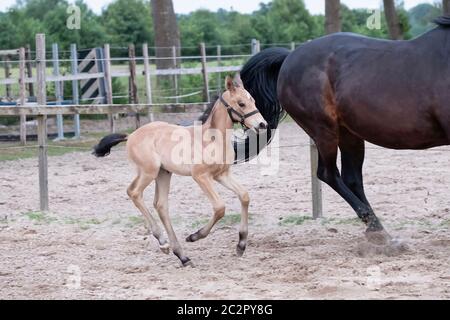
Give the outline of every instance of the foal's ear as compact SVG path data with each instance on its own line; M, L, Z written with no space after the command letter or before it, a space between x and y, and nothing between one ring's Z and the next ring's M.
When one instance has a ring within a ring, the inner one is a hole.
M242 80L240 76L240 73L236 73L233 80L236 85L240 87L244 87Z
M225 87L228 91L233 92L237 89L236 88L232 78L228 75L225 80Z

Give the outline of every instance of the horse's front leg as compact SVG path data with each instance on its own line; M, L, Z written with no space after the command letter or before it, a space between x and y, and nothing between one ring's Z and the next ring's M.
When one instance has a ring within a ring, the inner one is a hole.
M187 242L195 242L208 236L213 227L218 221L224 217L225 213L225 205L223 201L217 193L213 188L213 184L214 180L209 174L204 174L197 176L193 176L194 179L198 184L202 190L207 196L211 203L213 207L214 213L212 219L202 228L195 233L190 235L186 239Z
M230 172L226 172L226 173L216 178L218 182L228 189L234 192L239 197L241 204L241 221L239 233L239 241L236 250L238 256L242 256L246 248L248 235L248 219L249 215L248 212L249 202L250 202L248 193L233 177Z

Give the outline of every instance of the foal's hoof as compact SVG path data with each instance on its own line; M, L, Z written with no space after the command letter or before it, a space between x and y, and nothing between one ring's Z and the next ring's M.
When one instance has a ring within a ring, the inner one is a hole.
M200 232L196 232L196 233L190 235L186 238L186 242L195 242L201 239L201 237L199 233Z
M170 246L167 242L166 244L160 245L160 250L165 254L169 254L170 252Z
M188 258L187 257L182 260L181 261L183 267L189 267L187 266L194 267L194 265L192 261Z
M246 246L240 246L239 243L236 247L236 253L238 257L242 257L246 249Z

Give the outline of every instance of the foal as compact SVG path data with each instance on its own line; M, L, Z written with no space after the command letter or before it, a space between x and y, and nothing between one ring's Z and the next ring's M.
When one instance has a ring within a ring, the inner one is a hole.
M241 220L237 250L237 255L242 256L246 248L248 232L248 215L249 197L247 191L237 183L230 173L230 166L234 160L234 150L228 133L233 127L233 123L238 122L250 129L258 130L267 128L267 123L256 108L254 99L244 88L239 78L234 80L227 76L225 83L227 91L223 93L214 105L208 118L202 126L192 127L183 127L162 122L156 122L148 124L138 129L130 135L113 134L103 138L98 145L94 147L94 154L98 157L103 157L109 154L111 147L126 140L128 157L137 166L137 176L128 188L127 193L143 215L148 229L158 241L162 251L167 254L172 250L184 266L191 265L190 259L185 256L173 229L168 210L168 197L171 176L173 173L184 176L192 176L211 202L214 212L213 217L204 227L187 237L186 241L194 242L204 238L208 235L213 227L225 214L225 204L212 186L215 180L239 196L241 204ZM143 201L143 193L145 188L149 186L152 181L156 181L154 207L158 213L168 235L169 244L165 239L157 223Z

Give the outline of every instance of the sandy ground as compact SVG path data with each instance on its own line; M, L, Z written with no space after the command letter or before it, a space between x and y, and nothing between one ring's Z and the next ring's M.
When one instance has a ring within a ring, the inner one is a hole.
M426 151L393 151L369 146L365 170L367 195L378 215L392 234L407 241L411 251L399 256L372 255L364 256L359 255L360 243L364 243L364 228L348 205L329 188L324 186L324 219L316 221L308 219L311 215L309 152L308 147L291 147L295 144L307 144L308 138L294 123L288 123L281 126L280 145L289 147L280 149L280 165L278 175L261 174L261 166L248 164L236 166L233 171L250 192L251 210L249 245L243 258L236 257L239 202L230 192L218 187L227 204L227 218L217 226L208 238L197 243L181 243L196 267L181 268L175 256L161 254L155 240L147 236L139 213L127 196L125 191L134 174L134 169L127 162L123 146L116 148L109 158L95 159L88 153L75 153L49 159L49 180L51 212L47 214L39 213L37 165L36 159L0 163L0 298L53 299L288 299L395 299L450 298L450 213L450 147ZM189 177L173 177L170 199L171 215L180 241L196 230L210 217L211 209L203 194ZM147 204L151 206L154 189L151 185L146 193Z

